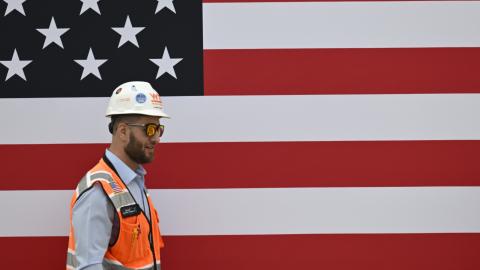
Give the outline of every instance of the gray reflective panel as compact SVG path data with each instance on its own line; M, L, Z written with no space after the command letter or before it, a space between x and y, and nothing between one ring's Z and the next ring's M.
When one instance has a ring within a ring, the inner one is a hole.
M90 178L92 182L96 179L99 178L107 180L110 183L114 181L110 174L102 172L97 172L90 175Z
M133 269L129 268L119 265L114 264L109 262L105 260L104 260L102 264L104 270L131 270Z
M85 175L80 181L78 185L78 195L82 194L88 187L87 186L87 178Z
M78 267L78 263L76 259L76 256L73 254L69 252L67 254L67 266L72 266L70 267L76 268Z
M135 204L135 202L133 198L129 192L121 192L123 193L118 193L111 197L111 199L116 209L119 209L124 206Z

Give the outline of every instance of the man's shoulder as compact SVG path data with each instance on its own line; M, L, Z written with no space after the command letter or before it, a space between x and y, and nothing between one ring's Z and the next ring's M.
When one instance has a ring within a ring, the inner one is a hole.
M108 198L102 187L100 183L93 183L89 188L85 190L77 197L75 205L76 204L81 203L86 201L93 202L98 202L102 203L108 200Z
M101 159L84 174L77 183L77 190L78 188L82 189L82 187L89 186L90 183L95 183L96 178L97 178L103 174L107 174L107 175L111 176L111 172L106 168L104 162L103 164L102 159Z

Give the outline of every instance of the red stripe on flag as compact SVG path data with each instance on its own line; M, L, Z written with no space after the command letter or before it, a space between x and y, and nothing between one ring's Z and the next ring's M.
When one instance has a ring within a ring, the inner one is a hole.
M2 255L0 262L0 269L35 269L40 270L61 269L65 269L67 253L68 241L68 237L0 237L0 252Z
M162 251L162 269L178 270L187 269L231 270L250 269L275 269L280 270L295 269L368 270L373 269L408 270L423 270L427 269L446 270L454 269L471 270L480 270L480 258L477 253L480 248L480 234L381 234L309 235L208 236L164 236L166 246ZM65 265L67 245L67 237L2 237L0 241L0 251L2 258L0 264L2 269L62 269ZM28 259L24 258L28 253Z
M263 95L286 94L361 94L458 93L480 93L480 48L389 48L385 49L266 49L244 50L204 50L204 82L206 95Z
M408 141L334 142L266 142L204 143L162 143L157 147L155 163L146 166L148 171L147 182L149 188L232 188L295 187L357 187L380 186L480 186L480 168L477 157L480 152L480 141ZM4 181L0 181L0 190L36 189L73 189L81 177L100 159L107 145L102 144L70 145L0 145L0 160Z

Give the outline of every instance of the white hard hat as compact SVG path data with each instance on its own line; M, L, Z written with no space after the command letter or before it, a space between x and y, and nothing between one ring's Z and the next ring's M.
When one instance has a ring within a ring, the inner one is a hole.
M154 90L150 83L139 81L134 81L130 82L127 82L117 87L113 92L108 105L106 113L107 118L113 115L132 114L137 114L170 118L167 114L163 112L163 104L159 94Z

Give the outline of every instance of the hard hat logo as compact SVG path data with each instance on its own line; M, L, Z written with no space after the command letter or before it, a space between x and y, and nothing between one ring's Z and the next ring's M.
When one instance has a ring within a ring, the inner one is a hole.
M151 99L152 104L155 105L160 105L161 107L162 103L162 102L159 94L157 93L150 93Z
M170 118L163 110L161 97L151 85L148 82L136 81L125 83L117 87L112 94L107 109L106 116L109 117L113 115L132 114L137 114Z
M136 101L139 103L145 103L146 99L146 96L142 93L140 93L136 95Z

